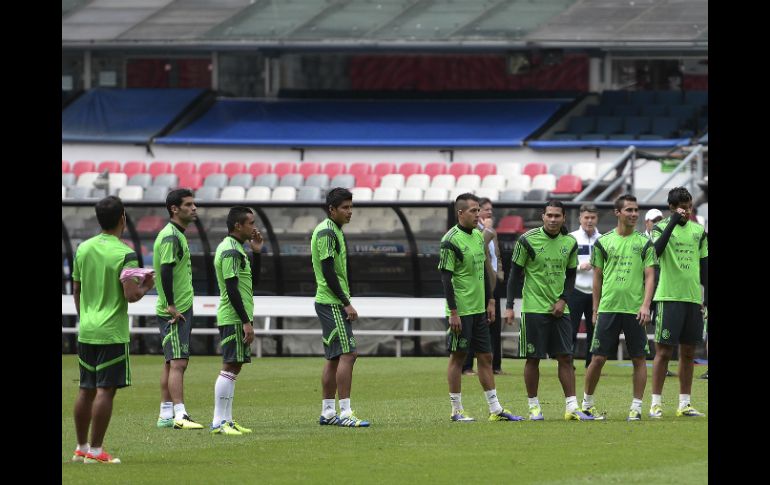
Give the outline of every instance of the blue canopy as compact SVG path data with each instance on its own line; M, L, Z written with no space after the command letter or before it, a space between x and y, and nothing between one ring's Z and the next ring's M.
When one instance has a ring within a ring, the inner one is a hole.
M569 99L547 100L402 100L395 101L351 100L307 100L277 101L220 99L201 117L186 127L172 134L154 140L159 144L222 145L335 146L419 146L423 147L498 146L521 146L524 139L544 124Z
M203 93L203 89L112 89L98 88L86 92L62 111L62 142L148 143L152 137L163 130Z
M641 148L664 148L680 146L686 146L690 144L690 138L678 138L676 139L642 140L533 140L528 142L527 145L532 148L548 149L559 148L591 148L595 147L602 148L626 148L631 145Z

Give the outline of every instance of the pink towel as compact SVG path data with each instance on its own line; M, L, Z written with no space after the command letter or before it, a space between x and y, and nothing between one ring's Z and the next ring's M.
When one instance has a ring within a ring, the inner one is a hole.
M127 268L122 271L120 277L121 282L125 281L128 279L135 277L139 278L139 285L143 282L147 274L154 274L154 269L148 268Z

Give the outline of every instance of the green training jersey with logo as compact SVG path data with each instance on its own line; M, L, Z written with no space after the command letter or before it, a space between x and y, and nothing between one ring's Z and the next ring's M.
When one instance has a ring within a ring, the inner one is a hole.
M484 264L486 259L482 232L475 228L469 234L456 225L441 238L438 269L452 272L452 282L457 310L459 316L484 313L486 308L485 301L484 276L485 270ZM450 315L448 303L444 303L446 315Z
M186 311L192 306L193 298L192 275L190 253L186 237L173 223L169 222L159 233L154 243L153 250L153 266L157 280L156 286L158 297L156 305L156 314L162 317L170 318L170 314L166 312L167 302L161 279L161 265L174 263L173 272L173 293L175 306L178 311L182 313Z
M512 256L512 263L523 267L525 278L522 293L522 313L550 313L553 306L563 292L567 268L577 268L577 253L578 245L574 236L559 233L556 237L550 236L542 226L531 230L520 236L515 245ZM569 314L569 308L565 303L564 314Z
M684 226L676 225L659 259L660 275L653 301L678 301L695 303L699 304L703 302L700 280L700 259L708 256L708 242L704 227L689 220ZM670 217L658 222L652 229L653 241L658 240L669 222Z
M217 322L218 326L243 323L231 303L226 288L226 280L234 277L238 277L238 289L247 315L252 321L254 307L251 264L242 244L232 236L228 236L217 246L214 262L216 277L220 293L220 299L217 310Z
M317 286L315 301L324 304L343 304L340 300L329 288L323 275L321 262L329 257L333 258L335 274L337 275L341 289L347 298L350 299L347 268L347 253L344 235L341 229L333 220L327 218L316 226L311 237L311 258Z
M80 297L79 301L80 315L78 342L103 345L129 342L129 323L127 311L128 302L123 293L123 287L119 277L123 268L138 268L136 252L114 236L102 233L81 243L77 249L74 261L73 280L80 282Z
M651 241L641 233L635 231L627 236L620 236L615 229L603 235L596 241L591 260L591 265L602 270L602 278L601 296L598 313L627 313L636 315L641 307L644 299L644 269L655 265L654 248Z

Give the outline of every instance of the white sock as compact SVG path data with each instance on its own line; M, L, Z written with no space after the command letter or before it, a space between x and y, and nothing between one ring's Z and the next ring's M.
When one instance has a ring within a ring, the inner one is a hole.
M570 396L565 399L566 403L566 412L570 413L576 411L577 411L578 407L576 396Z
M335 399L323 399L322 402L322 413L321 413L324 418L329 419L336 415L336 407Z
M594 400L593 395L589 395L585 393L584 394L583 403L583 407L585 408L589 408L593 406L594 404Z
M690 394L679 394L679 409L683 409L684 407L690 403Z
M528 398L528 403L529 407L535 406L539 406L539 400L537 396L536 396L532 398Z
M88 453L92 455L93 456L97 456L101 454L102 452L102 447L90 447Z
M225 420L228 422L233 422L232 411L234 396L234 392L237 376L236 374L225 372L223 370L222 374L229 374L232 379L230 386L229 392L225 414L223 418Z
M662 405L662 395L660 394L652 394L652 400L651 404L652 406L657 405Z
M181 420L187 413L183 402L178 404L173 404L174 418L176 420Z
M484 392L486 398L489 406L489 410L490 414L499 414L503 409L498 400L496 389L492 389Z
M160 407L160 412L159 417L162 419L169 419L174 418L173 406L173 402L161 402Z
M457 413L463 411L463 407L461 399L461 393L451 393L450 391L449 395L453 413Z
M89 443L85 443L87 444L78 444L76 448L76 451L81 451L79 452L87 453L88 452L90 447Z
M348 399L339 399L340 409L340 416L341 418L348 417L352 414L350 402L350 398L346 398Z
M642 403L642 399L639 399L633 398L631 405L631 410L639 412L641 412Z
M231 392L231 388L234 387L234 383L230 373L221 371L215 383L214 395L215 399L214 415L212 423L213 428L219 426L226 416L228 402Z

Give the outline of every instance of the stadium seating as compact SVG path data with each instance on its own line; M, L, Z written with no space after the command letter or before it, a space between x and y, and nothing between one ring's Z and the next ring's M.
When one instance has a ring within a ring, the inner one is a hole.
M222 167L220 162L214 161L207 161L201 163L198 168L198 173L202 176L204 180L209 175L214 173L218 173L222 172Z
M330 184L330 188L334 188L338 187L349 188L356 186L356 179L353 175L349 174L339 174L332 178Z
M195 190L195 201L207 201L218 200L219 196L220 188L215 186L205 186L205 185Z
M481 183L481 188L493 188L499 190L505 189L506 180L504 175L489 175L484 177Z
M455 162L450 164L447 173L453 175L456 179L463 175L472 174L472 168L470 164L462 162Z
M146 173L147 169L146 163L142 161L127 161L123 167L123 173L125 173L129 179L135 175L141 173Z
M397 200L398 192L398 188L394 187L384 186L380 186L374 190L372 200L377 201L392 201Z
M162 174L171 173L171 166L170 162L164 161L153 161L149 166L149 172L154 180L158 176Z
M169 186L165 185L153 185L146 188L144 192L143 200L150 201L165 202L167 195L169 191ZM168 174L175 176L173 174Z
M88 172L94 172L96 169L95 163L92 161L82 160L74 163L72 170L72 174L73 172L77 178L83 173Z
M440 187L429 187L425 189L423 197L425 201L448 201L448 190L444 188Z
M531 177L526 174L522 174L508 178L506 188L509 189L516 189L526 191L530 190L531 184Z
M201 174L197 173L184 173L179 176L179 181L178 183L179 187L189 188L195 190L202 186L203 180ZM219 174L212 174L215 175L221 175Z
M354 163L349 167L348 172L349 174L353 175L357 178L364 175L368 175L372 173L372 165L368 163L364 163L358 162L359 163ZM342 171L338 173L343 173Z
M346 167L344 163L336 162L330 162L332 163L327 163L323 166L322 173L326 174L330 179L334 179L333 178L338 175L347 173L346 171Z
M152 185L152 175L149 173L137 173L130 177L127 182L127 185L132 186L140 186L146 188Z
M280 181L279 186L284 187L292 187L297 188L301 187L304 183L304 176L300 173L288 173L283 176Z
M461 176L457 179L456 188L462 188L467 189L470 193L481 186L481 180L479 175L473 174L467 174Z
M499 199L499 190L495 188L483 187L477 188L474 192L476 196L489 198L490 200L495 201Z
M268 187L272 189L278 186L279 176L277 173L264 173L264 174L257 176L254 182L253 186L261 186Z
M298 189L297 196L297 200L302 201L317 201L322 200L324 192L321 188L312 186L303 186Z
M396 173L396 164L389 162L380 162L375 165L374 170L374 174L378 175L381 178L386 175Z
M321 172L321 164L316 162L303 162L299 164L298 172L303 178L307 178L310 175L316 174Z
M98 166L96 171L101 173L106 170L110 173L116 173L121 172L121 166L120 162L116 161L102 161Z
M439 175L447 173L448 167L446 163L442 162L430 162L432 163L427 163L424 169L424 173L430 176L431 179L437 175Z
M93 188L93 183L100 174L97 172L92 171L90 172L83 172L78 176L76 185L80 187L84 187Z
M245 199L246 191L245 187L237 186L225 186L219 195L219 199L229 201L241 201Z
M419 163L415 163L407 162L400 165L398 169L398 173L402 174L406 179L413 174L417 174L422 173L422 168Z
M251 186L247 191L245 197L246 200L255 201L266 201L271 199L271 191L270 187L260 186Z
M68 173L70 170L70 165L69 161L63 160L62 161L62 173Z
M493 163L478 163L473 169L473 173L483 178L489 175L493 175L497 173L497 165Z
M597 164L592 162L580 162L575 164L572 168L572 174L579 177L583 180L594 180L597 175Z
M548 173L547 165L543 163L527 163L522 170L522 174L528 175L533 178L538 175Z
M405 178L403 174L393 173L382 177L380 183L380 187L393 187L399 189L404 187L405 183Z
M292 162L277 162L273 168L273 173L275 173L278 177L282 177L287 174L292 173L296 173L297 166Z
M256 178L263 174L271 173L271 167L270 163L266 162L254 162L249 165L248 172Z
M368 201L372 200L373 193L373 189L369 187L355 187L350 189L353 196L353 201Z
M428 174L420 173L414 173L408 177L406 182L405 187L418 187L424 190L430 186L430 178L431 178Z
M192 174L197 172L197 166L194 162L188 161L181 161L172 165L172 173L175 173L181 179L182 176L188 174Z
M237 173L230 178L228 185L233 186L240 186L246 188L252 187L254 176L250 173Z
M552 174L558 178L563 175L570 173L570 167L567 163L553 163L549 165L548 169L548 173Z
M443 188L447 190L450 190L454 188L456 183L456 177L451 174L441 174L435 176L431 181L431 187Z
M404 187L399 191L397 200L402 201L416 201L423 200L423 189L419 187Z
M330 177L325 173L317 173L311 175L307 177L304 183L304 186L311 187L317 187L322 189L330 187Z
M531 185L530 190L535 189L542 189L548 191L553 191L556 186L556 177L552 174L540 174L533 177Z
M278 201L291 201L296 200L296 194L297 188L290 186L279 186L274 189L271 195L271 200Z
M525 193L527 192L520 189L507 189L500 192L499 199L501 201L520 201L524 200Z
M238 174L247 173L247 168L245 163L240 161L230 161L225 164L223 170L226 175L231 178Z
M62 185L66 187L73 186L76 184L76 179L77 181L76 175L72 172L68 172L66 173L62 173Z
M177 187L179 186L178 180L178 176L173 173L162 173L154 178L152 185L154 186Z
M553 193L558 194L576 194L582 192L582 182L579 176L571 175L567 174L560 177L557 182L554 190L553 188Z

